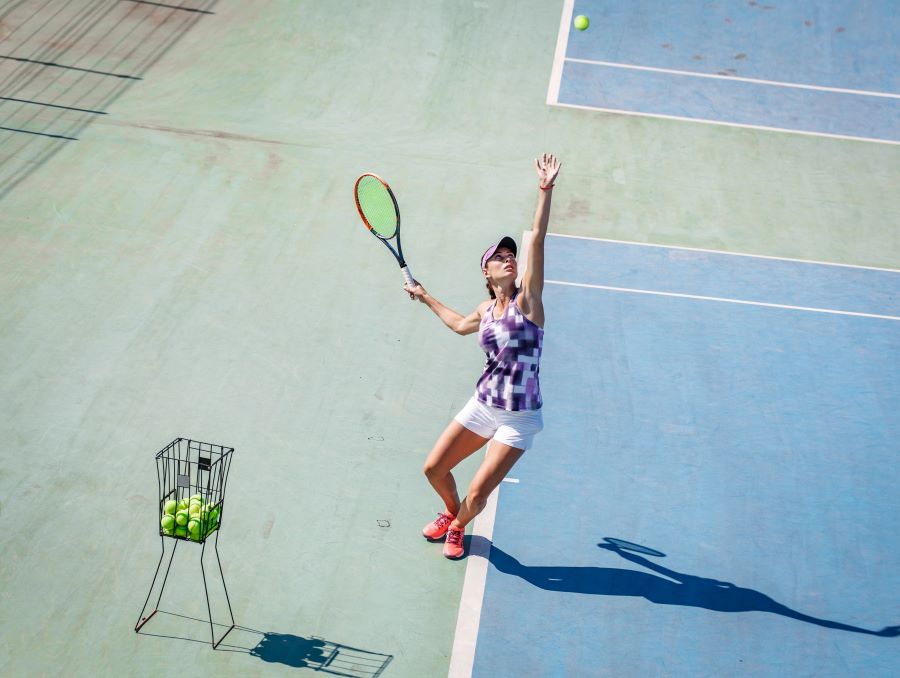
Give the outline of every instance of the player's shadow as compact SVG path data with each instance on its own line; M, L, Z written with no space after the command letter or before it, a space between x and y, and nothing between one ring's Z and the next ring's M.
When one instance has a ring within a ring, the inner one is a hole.
M724 612L739 612L754 611L767 612L828 628L885 637L900 636L900 626L891 626L875 631L807 615L792 609L755 590L737 586L731 583L677 572L641 556L621 549L612 544L597 544L601 548L608 550L633 563L651 570L654 574L627 569L601 567L527 566L495 546L491 546L489 560L499 572L519 577L537 587L545 590L597 595L642 597L657 604L689 606Z

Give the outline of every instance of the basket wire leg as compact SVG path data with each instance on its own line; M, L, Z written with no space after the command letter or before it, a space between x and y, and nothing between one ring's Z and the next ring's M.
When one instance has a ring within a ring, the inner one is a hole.
M223 586L231 620L231 625L222 635L217 642L215 638L209 595L204 565L204 559L206 543L204 541L201 553L201 571L203 575L204 587L206 595L207 605L209 615L212 644L213 649L217 648L231 630L235 629L235 623L222 568L217 548L218 534L218 529L215 535L215 544L214 549L218 563Z
M217 530L214 548L222 580L229 612L233 626L235 622L232 609L230 603L230 599L228 595L227 588L225 584L224 575L218 551L218 532Z
M165 538L161 536L161 542L162 552L145 602L134 630L138 632L143 625L151 618L155 615L159 608L159 604L164 590L174 557L175 551L178 545L178 541L175 541L165 573L157 601L151 614L146 617L143 616L155 585L165 553Z

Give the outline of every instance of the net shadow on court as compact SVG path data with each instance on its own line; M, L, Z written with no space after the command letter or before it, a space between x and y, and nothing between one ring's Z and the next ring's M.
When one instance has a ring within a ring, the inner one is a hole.
M56 3L22 0L8 6L0 15L0 145L0 198L5 197L22 181L67 145L77 140L85 128L100 117L108 114L108 108L152 67L203 17L213 14L211 10L218 0L200 0L180 6L139 0Z

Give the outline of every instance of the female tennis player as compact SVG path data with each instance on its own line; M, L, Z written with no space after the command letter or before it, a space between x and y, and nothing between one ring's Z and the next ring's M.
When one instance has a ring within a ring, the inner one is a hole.
M518 287L517 247L513 238L505 236L481 255L480 265L490 297L466 317L440 303L418 283L403 287L410 295L425 304L452 330L463 336L478 332L480 345L486 353L485 367L472 397L441 434L425 462L424 473L444 503L445 509L436 519L423 528L423 536L434 541L446 535L443 553L447 558L460 558L464 552L464 534L466 525L483 510L491 493L532 443L535 435L543 428L539 372L544 320L542 297L544 278L544 241L548 225L552 190L561 165L553 155L545 154L536 160L539 189L526 269ZM489 441L490 445L485 458L472 480L464 500L460 501L452 469Z

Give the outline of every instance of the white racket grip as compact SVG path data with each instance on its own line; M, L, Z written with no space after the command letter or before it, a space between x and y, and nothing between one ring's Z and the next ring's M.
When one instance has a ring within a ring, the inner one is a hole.
M414 287L415 283L408 266L401 267L401 269L406 285L411 288Z

